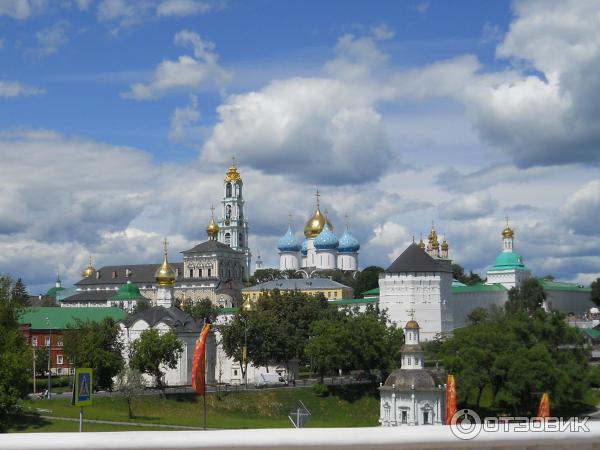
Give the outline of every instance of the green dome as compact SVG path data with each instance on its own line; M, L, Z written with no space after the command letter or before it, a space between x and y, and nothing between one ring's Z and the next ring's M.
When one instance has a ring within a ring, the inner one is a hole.
M143 300L147 300L140 292L139 288L136 284L132 283L126 283L120 287L118 293L109 300L114 301L120 301Z
M57 292L65 290L65 288L59 287L52 287L47 291L46 296L56 298L56 296Z
M494 266L493 265L492 270L504 270L518 268L525 268L522 258L518 253L510 251L512 252L503 252L499 254L496 258Z

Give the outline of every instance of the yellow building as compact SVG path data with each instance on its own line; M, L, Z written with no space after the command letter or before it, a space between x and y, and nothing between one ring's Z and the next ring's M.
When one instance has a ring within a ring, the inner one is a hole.
M268 292L277 289L284 291L292 291L297 290L303 293L314 295L323 294L326 299L331 300L350 299L354 297L354 292L352 288L327 278L311 278L307 279L303 278L301 279L281 279L264 282L251 287L242 289L242 295L244 300L249 299L253 301L257 300L260 296L262 292Z

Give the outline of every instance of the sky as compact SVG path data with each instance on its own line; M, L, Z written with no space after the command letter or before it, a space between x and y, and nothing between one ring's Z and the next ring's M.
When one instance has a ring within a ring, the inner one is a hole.
M234 156L244 181L251 250L271 266L278 265L277 240L286 231L289 213L298 237L315 207L315 189L338 235L343 232L346 214L350 229L361 243L359 266L388 266L414 238L427 235L432 223L450 244L450 257L467 269L484 274L501 248L501 233L507 215L516 234L515 247L535 275L588 284L600 275L600 77L600 9L596 1L415 1L125 0L0 0L0 272L23 278L32 294L44 292L60 273L66 287L77 281L91 253L95 266L160 262L162 238L169 237L171 261L181 261L180 252L205 239L211 204L218 204L223 194L223 177Z

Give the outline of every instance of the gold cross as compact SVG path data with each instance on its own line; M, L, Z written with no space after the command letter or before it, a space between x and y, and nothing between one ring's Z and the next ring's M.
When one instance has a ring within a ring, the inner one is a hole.
M168 242L166 237L165 237L163 242L164 248L164 254L166 257L167 253L167 250Z
M232 166L235 167L235 156L232 156Z
M509 216L508 215L506 216L505 217L507 228L509 225Z
M408 311L409 317L410 315L411 320L414 320L415 311L414 308L412 308Z
M214 218L214 211L215 209L213 204L212 203L210 208L211 210L211 217Z
M318 188L317 187L316 192L315 196L316 194L317 207L319 207L319 200L320 194Z

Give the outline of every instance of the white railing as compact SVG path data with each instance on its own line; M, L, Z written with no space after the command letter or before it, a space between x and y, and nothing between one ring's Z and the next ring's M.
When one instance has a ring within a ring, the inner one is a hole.
M431 426L384 428L327 428L232 430L206 431L160 431L88 433L41 433L0 435L0 450L84 450L152 450L267 449L313 450L318 449L404 449L460 449L464 448L491 449L600 449L600 422L587 422L589 431L567 432L518 432L513 429L495 432L483 431L472 440L462 440L455 437L448 426Z

